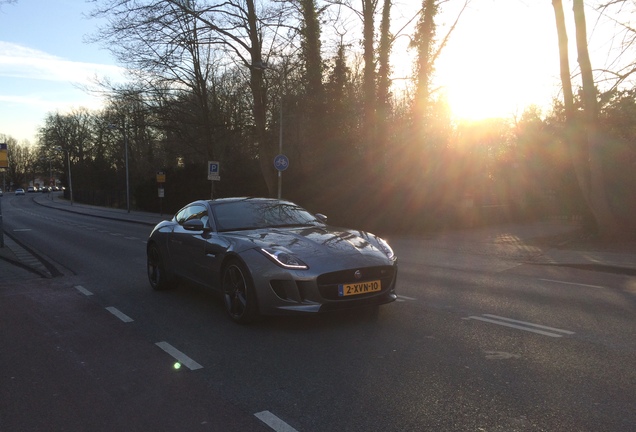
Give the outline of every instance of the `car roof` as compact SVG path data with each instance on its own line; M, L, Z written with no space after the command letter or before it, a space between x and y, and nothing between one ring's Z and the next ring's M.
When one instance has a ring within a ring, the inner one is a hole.
M220 205L224 204L244 201L261 202L287 202L289 201L274 199L276 198L252 197L229 197L225 198L219 198L211 200L206 201L212 206Z

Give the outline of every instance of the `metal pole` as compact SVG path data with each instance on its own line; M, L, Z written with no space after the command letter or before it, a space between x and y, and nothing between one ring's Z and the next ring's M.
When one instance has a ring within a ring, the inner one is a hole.
M130 203L129 180L129 170L128 147L128 136L125 121L124 119L124 131L125 155L125 159L126 181L126 196L127 212L130 213Z
M70 155L70 151L66 150L67 155L68 171L69 184L70 194L70 200L72 206L73 204L73 191L71 174Z
M49 157L49 192L48 196L49 200L52 200L52 195L51 197L53 190L53 186L55 186L54 181L52 186L51 184L52 182L52 164L50 156Z
M283 100L282 93L281 91L280 106L280 120L279 143L279 154L282 154L283 140ZM282 170L278 170L278 199L280 200L282 196Z

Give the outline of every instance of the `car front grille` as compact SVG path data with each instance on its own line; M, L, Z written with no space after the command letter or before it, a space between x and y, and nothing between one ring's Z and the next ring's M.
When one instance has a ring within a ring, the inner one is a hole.
M352 269L324 274L320 275L317 279L319 292L322 297L329 300L351 300L357 298L363 298L381 294L388 290L394 279L396 269L392 266L381 266L377 267L368 267L356 269ZM381 280L381 290L375 292L346 297L338 296L339 285L353 283L368 281ZM361 275L356 277L357 270Z

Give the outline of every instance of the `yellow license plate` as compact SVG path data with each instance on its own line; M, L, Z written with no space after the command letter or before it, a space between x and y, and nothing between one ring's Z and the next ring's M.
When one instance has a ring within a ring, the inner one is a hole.
M370 281L360 282L348 284L342 284L338 286L338 296L346 296L357 295L380 291L381 289L381 280Z

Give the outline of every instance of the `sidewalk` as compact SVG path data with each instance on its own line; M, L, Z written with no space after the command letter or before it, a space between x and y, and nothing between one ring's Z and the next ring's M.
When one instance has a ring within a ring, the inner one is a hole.
M144 212L132 210L129 212L124 209L118 209L94 206L84 204L72 203L64 198L61 194L52 193L50 194L42 194L38 195L34 198L34 202L42 206L54 208L66 211L90 215L96 217L119 220L124 220L141 224L152 226L163 220L169 219L174 215Z
M473 245L467 249L482 248L486 244L497 243L501 249L503 243L513 243L512 248L532 249L532 259L528 260L518 256L521 261L537 264L570 266L600 271L636 275L636 242L598 245L593 242L581 240L577 234L578 226L567 222L559 221L546 221L526 224L512 224L461 230L439 234L438 239ZM85 214L95 217L127 221L152 226L165 219L170 219L172 215L98 207L70 202L64 199L58 194L42 194L34 197L34 201L40 205L66 211ZM0 249L0 283L6 279L22 279L36 276L51 277L45 267L28 251L23 248L6 233L4 234L5 247Z

